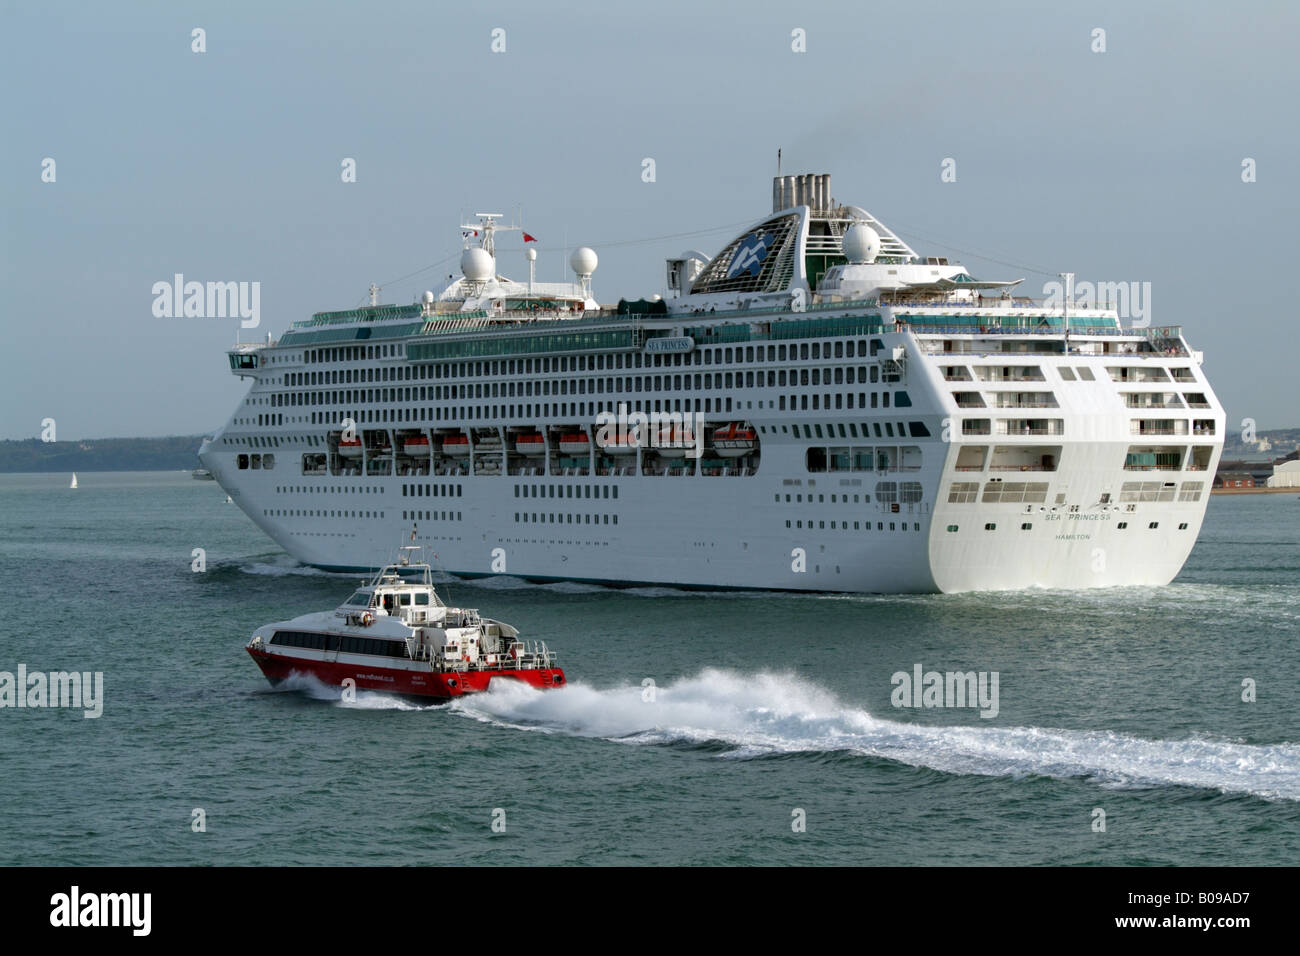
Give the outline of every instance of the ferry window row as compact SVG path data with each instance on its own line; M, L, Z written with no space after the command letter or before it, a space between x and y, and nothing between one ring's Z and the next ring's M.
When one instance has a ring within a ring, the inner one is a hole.
M405 641L340 635L328 635L310 632L284 631L276 631L270 643L277 646L286 646L318 650L325 650L399 658L409 657Z

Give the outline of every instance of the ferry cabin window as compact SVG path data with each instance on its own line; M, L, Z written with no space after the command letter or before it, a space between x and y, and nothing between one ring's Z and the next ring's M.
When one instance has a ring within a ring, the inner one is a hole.
M368 606L370 597L369 593L361 592L357 592L346 602L350 606Z

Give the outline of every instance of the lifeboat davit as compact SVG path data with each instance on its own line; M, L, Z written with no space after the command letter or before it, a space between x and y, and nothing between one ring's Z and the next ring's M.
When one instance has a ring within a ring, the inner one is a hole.
M467 435L461 434L447 435L442 442L442 453L449 456L456 457L468 456L470 448L469 439Z
M528 456L540 456L545 454L546 448L544 436L540 434L521 434L516 437L515 448L516 452Z
M430 450L430 444L428 438L422 435L417 436L409 436L403 439L402 446L403 453L408 456L427 457Z
M362 442L358 439L341 439L338 444L338 453L340 457L349 458L359 458L362 453Z
M719 456L725 458L741 457L753 451L756 446L757 438L753 428L747 427L740 423L733 423L718 429L713 434L713 443L714 449Z
M588 435L584 432L561 434L559 442L559 448L562 453L567 455L584 456L589 453L590 443Z
M693 431L689 429L682 429L675 427L664 427L659 433L658 442L655 448L659 455L666 458L683 458L694 448L695 442Z

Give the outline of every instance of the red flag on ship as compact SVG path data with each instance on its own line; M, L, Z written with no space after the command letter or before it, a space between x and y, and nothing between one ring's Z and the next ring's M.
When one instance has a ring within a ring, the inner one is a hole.
M526 232L523 232L523 240L525 243L538 241L535 237L531 235Z

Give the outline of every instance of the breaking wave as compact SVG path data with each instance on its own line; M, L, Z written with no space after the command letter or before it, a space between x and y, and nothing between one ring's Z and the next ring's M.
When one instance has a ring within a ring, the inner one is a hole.
M709 669L655 689L654 702L646 702L640 685L598 689L577 682L561 690L539 691L513 681L495 681L489 692L455 700L451 711L495 725L524 730L606 739L631 744L720 743L728 747L722 757L745 758L781 754L840 752L890 760L946 773L1014 777L1035 774L1056 779L1081 779L1109 788L1183 786L1254 795L1265 799L1300 801L1300 744L1256 745L1197 737L1181 740L1152 740L1109 731L1072 731L1031 727L929 726L877 718L866 711L840 702L832 693L796 676L765 673L752 675Z

